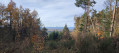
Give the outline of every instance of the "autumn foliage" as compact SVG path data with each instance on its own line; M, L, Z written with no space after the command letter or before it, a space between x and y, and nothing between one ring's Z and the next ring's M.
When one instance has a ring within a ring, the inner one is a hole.
M7 6L4 6L4 5L0 3L0 40L1 38L0 42L0 46L1 50L0 48L0 53L8 52L13 53L18 53L18 52L23 53L25 53L23 52L28 53L33 51L34 53L33 49L34 50L36 49L32 48L34 44L35 43L39 43L37 42L41 34L42 34L41 29L41 25L40 18L38 18L37 14L38 16L38 14L36 10L32 11L34 12L29 12L31 11L27 8L23 8L21 5L19 8L15 5L17 4L11 0ZM25 52L26 50L23 49L27 49L25 48L30 49L26 52ZM3 47L6 46L8 47ZM9 46L8 44L9 42ZM9 49L6 49L7 48Z

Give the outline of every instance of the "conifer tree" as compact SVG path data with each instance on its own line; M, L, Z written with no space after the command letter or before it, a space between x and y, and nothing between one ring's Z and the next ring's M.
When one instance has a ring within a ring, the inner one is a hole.
M63 31L63 39L69 39L70 33L69 29L68 29L67 25L65 25Z
M94 1L88 0L76 0L75 6L76 5L78 7L80 7L84 9L85 9L85 13L86 13L84 20L85 20L84 29L83 28L84 32L84 35L88 35L86 34L87 30L87 25L88 21L87 23L89 15L89 10L90 6L92 6L97 3L93 0Z

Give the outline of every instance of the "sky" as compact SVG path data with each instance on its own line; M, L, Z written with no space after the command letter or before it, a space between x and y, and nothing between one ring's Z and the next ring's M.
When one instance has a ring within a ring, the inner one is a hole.
M78 7L77 7L74 5L75 1L76 0L13 0L16 4L18 8L21 4L23 7L24 8L28 8L32 11L31 12L34 10L36 10L38 13L38 17L42 18L41 19L42 24L46 27L64 27L64 26L66 23L68 27L74 27L74 16L81 16L84 12L84 10L82 8ZM104 1L106 0L94 0L98 3L95 4L94 9L98 10L96 11L102 11L100 10L104 9L105 5L104 7ZM0 0L0 3L5 4L7 6L10 1L11 0Z

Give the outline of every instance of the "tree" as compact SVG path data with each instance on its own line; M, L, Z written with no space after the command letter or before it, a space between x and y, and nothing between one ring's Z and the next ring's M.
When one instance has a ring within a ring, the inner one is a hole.
M33 18L36 18L38 15L38 13L35 9L31 14Z
M111 38L114 34L112 33L114 33L114 29L115 19L116 10L117 2L119 0L115 0L115 4L113 14L112 21L110 26L111 26L110 36Z
M70 33L69 29L68 29L67 25L65 25L63 31L63 37L61 38L65 39L69 39Z
M5 14L5 9L6 7L2 4L0 2L0 16L1 14L0 19L2 19L4 14Z
M50 39L48 40L60 40L61 35L60 35L58 31L54 31L50 33L48 38Z
M3 16L4 16L5 12L5 8L7 8L2 4L0 2L0 28L3 24L4 19L5 20Z
M83 26L83 20L82 22L81 17L76 17L74 18L75 22L75 27L72 33L71 34L72 39L75 40L75 46L77 46L79 37L81 37L80 34L80 32L82 32ZM82 34L83 34L84 33L82 33Z
M42 29L42 34L43 36L47 36L48 35L47 30L44 26Z
M47 28L43 27L41 31L42 31L42 37L46 38L45 39L45 41L48 37Z
M92 27L94 35L96 35L96 33L94 32L96 32L95 28L96 29L95 27L96 23L96 15L97 11L95 10L93 10L92 15L91 19L90 17L91 21Z
M93 6L96 2L93 0L94 1L86 0L76 0L75 6L76 5L78 7L80 7L84 9L85 9L85 13L86 13L84 20L85 20L84 29L84 35L86 35L87 27L87 23L89 14L89 10L90 6Z
M16 3L11 0L8 5L7 10L9 15L10 23L10 27L12 28L13 16L12 15L14 14L12 14L14 10L16 7Z

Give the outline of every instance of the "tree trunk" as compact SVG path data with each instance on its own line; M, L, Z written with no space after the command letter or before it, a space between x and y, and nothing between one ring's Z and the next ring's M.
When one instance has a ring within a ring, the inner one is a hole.
M85 21L84 28L84 32L83 39L87 34L87 26L89 14L89 4L90 2L88 0L88 6L84 6L86 7L85 10L86 15L85 16Z
M111 38L114 34L113 35L114 31L114 26L115 16L116 12L117 0L115 0L115 4L113 14L112 21L110 27L111 27L110 36Z
M92 26L93 28L93 32L95 36L96 34L96 32L94 23L92 18L91 19Z
M85 35L86 37L87 25L87 8L85 8L85 19L84 17L85 22L84 27L83 34L82 38L84 38Z

